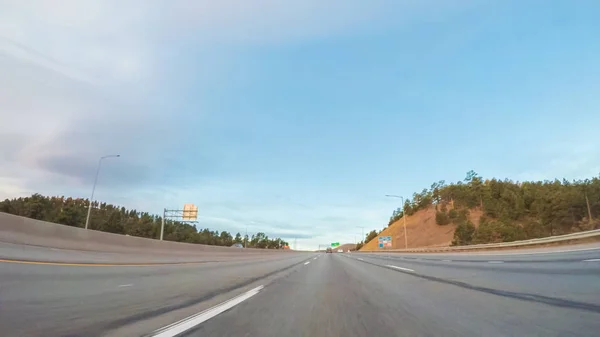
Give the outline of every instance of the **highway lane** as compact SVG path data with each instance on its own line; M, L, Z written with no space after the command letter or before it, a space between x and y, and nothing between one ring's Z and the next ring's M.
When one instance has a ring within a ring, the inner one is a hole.
M570 300L586 302L600 305L600 249L580 251L556 252L541 254L517 254L513 253L482 255L446 254L426 255L394 254L357 254L352 257L360 258L366 262L382 266L392 265L418 271L418 274L432 278L438 278L446 282L462 282L471 286L520 293L542 296L566 298Z
M600 328L600 261L583 262L598 259L599 251L534 255L476 256L462 254L449 259L447 254L417 256L390 254L286 254L258 257L245 261L214 262L185 265L135 267L77 267L0 263L0 335L26 336L149 336L168 337L174 328L185 327L184 336L526 336L596 336ZM187 317L192 319L171 325Z
M589 302L575 301L574 293L581 289L563 288L560 297L533 296L525 292L508 292L501 289L486 289L450 282L443 278L423 278L417 265L405 265L395 262L397 266L411 271L386 267L390 262L384 259L366 261L363 254L324 254L290 278L286 278L265 287L257 294L226 312L206 321L189 331L185 336L415 336L597 336L600 329L600 306L593 304L600 295L592 285L600 281L600 271L591 264L592 272L577 275L587 280L581 287L588 287ZM565 274L551 275L531 269L531 277L539 286L552 277L562 278ZM512 273L502 269L486 274L491 280Z
M5 263L0 263L0 336L103 336L114 330L132 325L131 333L116 335L138 336L160 327L161 322L177 319L179 315L187 314L186 309L192 309L224 294L230 294L239 288L293 269L313 255L309 253L283 253L257 256L249 260L219 262L179 265L94 267L86 266L65 266ZM154 318L165 317L162 321L158 319L155 327Z

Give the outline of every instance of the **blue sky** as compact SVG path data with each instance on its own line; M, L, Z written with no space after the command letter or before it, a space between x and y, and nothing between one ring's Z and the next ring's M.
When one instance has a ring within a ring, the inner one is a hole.
M190 202L198 204L201 217L197 227L231 231L260 231L292 241L297 238L298 248L309 249L334 241L352 242L362 229L382 229L398 201L383 197L387 194L411 195L438 180L458 181L472 168L484 176L521 180L588 177L600 174L600 119L598 95L600 88L600 4L596 1L311 1L131 1L36 1L0 2L0 110L0 198L40 193L88 197L98 156L119 152L123 157L104 162L96 194L98 199L155 213Z

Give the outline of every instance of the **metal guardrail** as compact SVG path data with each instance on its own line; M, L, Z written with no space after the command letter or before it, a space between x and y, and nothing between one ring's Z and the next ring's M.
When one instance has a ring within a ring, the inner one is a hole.
M600 237L600 229L563 235L540 238L518 241L497 243L461 246L429 247L406 249L386 249L370 250L367 252L446 252L458 251L477 250L482 250L498 248L506 248L528 246L532 246L551 243L565 242L590 238L595 237Z

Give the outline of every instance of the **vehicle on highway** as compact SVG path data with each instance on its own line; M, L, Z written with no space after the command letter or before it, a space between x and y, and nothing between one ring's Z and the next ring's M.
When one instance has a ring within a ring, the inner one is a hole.
M326 253L332 253L332 248L328 247L326 250Z

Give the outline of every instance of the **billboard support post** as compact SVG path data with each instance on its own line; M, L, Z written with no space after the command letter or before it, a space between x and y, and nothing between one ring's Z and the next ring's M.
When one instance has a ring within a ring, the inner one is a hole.
M163 240L164 228L165 222L166 210L167 212L166 208L164 209L163 210L163 215L161 223L160 239L161 241Z
M174 210L170 210L165 208L163 211L163 215L161 223L160 240L162 241L164 236L164 232L165 220L168 219L181 222L188 223L197 223L198 207L193 204L185 204L182 210L178 209Z

